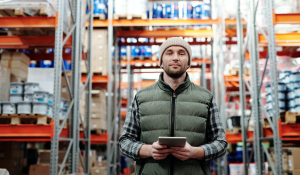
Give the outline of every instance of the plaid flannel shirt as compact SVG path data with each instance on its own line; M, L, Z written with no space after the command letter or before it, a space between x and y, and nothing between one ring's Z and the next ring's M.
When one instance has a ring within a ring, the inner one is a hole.
M209 115L207 119L206 128L206 132L207 144L201 145L205 152L205 162L209 162L221 157L226 153L227 143L225 138L225 134L224 129L220 120L219 113L216 103L212 100L209 111ZM127 114L123 129L123 133L119 139L119 146L122 153L126 156L134 159L135 161L140 159L139 155L139 151L141 147L144 143L140 142L140 136L141 130L136 98L134 98L132 104L129 108Z

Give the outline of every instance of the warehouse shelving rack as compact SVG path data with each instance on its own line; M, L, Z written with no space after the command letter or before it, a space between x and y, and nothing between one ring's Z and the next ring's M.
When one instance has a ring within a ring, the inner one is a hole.
M248 167L247 142L254 142L255 159L257 167L256 174L263 174L264 166L264 152L275 175L283 174L282 161L282 140L288 141L299 140L299 128L298 130L299 124L282 124L279 114L277 83L278 83L276 57L278 55L292 55L297 57L297 52L290 53L280 52L276 52L275 46L299 46L297 43L298 34L294 33L288 34L276 34L274 28L274 24L298 24L300 15L299 13L291 14L274 14L274 7L273 0L265 0L266 6L268 36L261 30L262 34L258 34L255 19L256 7L253 1L250 4L250 17L247 34L244 43L243 42L244 37L240 17L240 9L238 4L237 17L237 33L239 53L239 59L240 63L239 68L240 107L241 109L241 122L242 134L225 134L229 142L243 142L243 150L244 174L248 174ZM259 79L259 75L257 62L260 57L266 57L266 64L270 61L270 71L272 95L272 105L274 109L272 111L273 120L272 122L269 115L265 110L261 98L261 89L262 83L266 70L266 65L264 68L263 77ZM247 119L244 112L245 110L245 84L251 93L252 99L252 117L255 118L254 127L254 132L248 131L248 126ZM248 43L251 60L251 87L245 77L243 70L243 64ZM272 163L271 158L263 142L266 141L274 141L275 161L275 165ZM262 112L266 115L271 127L272 128L262 128ZM257 51L258 46L268 46L268 51L261 53Z

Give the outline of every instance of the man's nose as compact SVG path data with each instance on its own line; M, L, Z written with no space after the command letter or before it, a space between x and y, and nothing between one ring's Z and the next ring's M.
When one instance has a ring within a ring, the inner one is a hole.
M176 59L176 62L179 58L179 56L176 52L176 54L174 54L173 59L174 62Z

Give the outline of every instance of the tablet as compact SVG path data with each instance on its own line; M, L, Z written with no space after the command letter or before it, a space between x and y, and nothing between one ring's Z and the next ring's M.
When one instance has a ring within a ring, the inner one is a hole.
M186 143L186 137L159 137L158 139L158 143L161 145L167 145L169 147L184 147Z

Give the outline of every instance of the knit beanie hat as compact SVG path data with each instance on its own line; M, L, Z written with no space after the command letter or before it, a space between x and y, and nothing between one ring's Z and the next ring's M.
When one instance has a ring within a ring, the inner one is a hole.
M192 51L190 45L181 37L173 37L171 38L170 38L163 42L164 43L160 46L159 55L159 65L163 64L162 63L162 57L164 52L168 47L173 46L181 46L185 48L189 55L189 63L191 64Z

